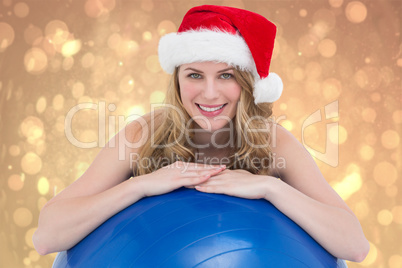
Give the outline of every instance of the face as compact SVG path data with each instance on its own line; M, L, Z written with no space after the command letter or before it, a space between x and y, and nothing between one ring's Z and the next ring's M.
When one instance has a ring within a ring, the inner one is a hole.
M229 121L233 119L236 113L237 104L240 98L241 88L234 76L233 68L225 63L203 62L184 64L180 66L178 75L182 102L186 110L198 126L205 130L212 131L223 128Z

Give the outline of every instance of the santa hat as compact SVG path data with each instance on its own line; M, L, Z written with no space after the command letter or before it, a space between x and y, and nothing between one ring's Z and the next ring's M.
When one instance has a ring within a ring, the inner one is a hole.
M167 73L172 74L175 68L183 64L208 61L223 62L240 69L250 71L255 78L254 93L255 103L274 102L280 97L283 87L280 77L274 73L269 73L270 64L276 31L276 26L261 15L245 10L230 7L207 5L191 8L185 15L177 33L171 33L162 37L159 43L159 59L161 66Z

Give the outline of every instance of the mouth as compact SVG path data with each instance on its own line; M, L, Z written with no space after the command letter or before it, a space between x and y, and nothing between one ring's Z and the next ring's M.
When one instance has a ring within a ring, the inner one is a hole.
M226 104L224 104L217 106L212 106L210 105L206 106L199 104L196 103L196 104L198 107L200 109L206 112L214 112L219 110L223 108Z

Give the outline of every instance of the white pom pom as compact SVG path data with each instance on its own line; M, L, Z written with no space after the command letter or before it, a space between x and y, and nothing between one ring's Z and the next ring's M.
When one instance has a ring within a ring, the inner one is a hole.
M283 88L283 84L281 79L277 74L273 73L269 73L268 77L261 79L257 78L254 87L254 93L253 93L255 100L255 104L262 103L271 103L277 100L278 100L282 93Z

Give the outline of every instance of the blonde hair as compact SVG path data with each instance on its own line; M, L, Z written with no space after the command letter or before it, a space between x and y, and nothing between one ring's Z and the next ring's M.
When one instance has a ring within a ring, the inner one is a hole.
M236 80L242 88L241 93L233 123L235 132L234 140L231 144L236 145L229 148L229 164L226 164L227 168L232 169L243 169L255 174L268 174L272 161L271 149L269 145L271 136L268 130L268 120L272 113L272 103L268 103L254 104L253 90L254 78L250 72L240 70L235 67L234 74ZM165 103L178 109L163 108L160 112L159 110L155 118L160 125L153 133L149 133L151 137L146 142L143 146L140 152L138 161L146 158L148 165L137 165L133 167L134 176L142 175L150 173L162 167L173 163L178 160L189 162L195 162L195 154L198 150L190 145L189 140L194 139L194 133L188 130L194 128L194 123L190 116L185 109L181 100L179 83L178 78L179 67L177 67L172 76L168 89Z

